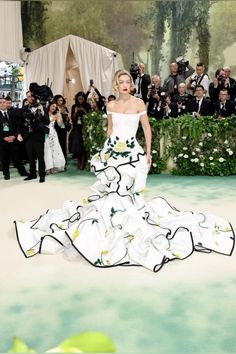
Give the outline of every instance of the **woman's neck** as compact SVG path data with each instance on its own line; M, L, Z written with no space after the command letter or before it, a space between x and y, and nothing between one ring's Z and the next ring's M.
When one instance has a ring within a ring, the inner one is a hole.
M117 100L122 102L126 102L130 100L129 99L131 98L131 95L128 93L122 94L124 93L119 93L119 96Z

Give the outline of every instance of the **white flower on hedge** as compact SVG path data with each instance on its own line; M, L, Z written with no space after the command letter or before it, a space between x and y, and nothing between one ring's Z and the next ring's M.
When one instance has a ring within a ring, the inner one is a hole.
M157 167L157 164L155 163L152 164L153 167Z
M201 167L204 167L204 163L202 161L200 164Z
M224 158L220 157L219 160L220 163L224 162L226 160Z
M212 134L211 133L207 133L208 138L209 137L212 137Z
M230 154L228 155L232 155L233 153L233 151L231 149L228 153Z
M188 150L188 148L186 147L181 148L184 150Z
M175 163L176 162L177 158L178 157L174 157L173 159Z
M209 160L213 160L214 159L211 155L209 158Z
M227 145L228 144L228 140L225 140L224 143L225 144Z
M190 157L186 154L182 157L186 158Z
M199 146L203 146L203 142L199 142L198 146L199 144Z
M107 114L104 113L102 116L103 118L107 118Z
M199 155L200 158L203 158L203 155Z
M157 154L157 151L156 150L152 150L152 154Z
M195 162L195 159L190 159L191 162Z
M210 162L210 165L215 165L215 163L214 162Z
M184 155L182 153L178 155L178 157L182 157Z
M196 153L194 152L192 152L192 155L196 155Z
M196 148L194 149L198 152L202 150L200 148Z
M186 136L182 136L182 139L185 140L186 140Z
M104 127L103 126L103 130L106 131L108 129Z
M218 149L214 148L213 151L214 152L218 152Z
M198 158L195 158L194 161L195 162L197 163L199 160Z

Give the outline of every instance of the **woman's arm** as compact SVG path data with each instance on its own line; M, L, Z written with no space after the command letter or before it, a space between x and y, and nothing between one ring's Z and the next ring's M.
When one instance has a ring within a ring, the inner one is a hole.
M107 137L111 137L110 136L112 133L112 129L113 131L112 126L112 115L110 114L107 115L108 122L107 133Z
M142 115L140 119L141 123L145 138L146 150L147 158L147 162L150 166L151 164L151 140L152 136L151 129L149 122L149 120L147 115L146 113Z

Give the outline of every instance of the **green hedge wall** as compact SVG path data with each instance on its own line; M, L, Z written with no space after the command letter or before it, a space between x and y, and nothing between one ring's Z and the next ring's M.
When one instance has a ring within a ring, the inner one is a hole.
M218 175L223 176L236 174L236 117L231 117L223 119L217 120L211 117L203 117L196 119L189 115L158 121L153 118L149 118L152 131L152 165L150 173L160 173L167 170L173 174L180 175ZM83 132L84 142L88 157L88 162L87 169L89 169L89 162L91 157L102 147L106 138L107 116L104 114L94 112L84 115L84 125ZM137 138L140 144L144 147L145 143L141 126L137 134Z

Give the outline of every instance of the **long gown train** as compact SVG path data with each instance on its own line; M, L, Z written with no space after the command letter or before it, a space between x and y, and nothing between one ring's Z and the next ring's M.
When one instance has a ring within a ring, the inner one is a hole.
M31 257L39 253L52 254L63 252L69 257L83 257L94 266L101 267L112 267L122 265L141 265L155 272L161 269L163 265L175 259L184 259L188 257L195 251L210 253L212 251L226 255L232 255L235 239L233 228L229 222L215 215L178 210L161 197L156 197L146 204L142 196L142 191L145 187L148 170L145 153L136 140L136 134L140 117L144 112L133 114L107 112L112 114L113 128L113 133L106 141L103 148L91 159L91 168L98 180L92 187L94 194L89 197L86 205L81 205L75 202L66 201L61 209L49 210L38 218L32 221L23 222L19 221L15 222L17 237L21 249L25 257Z

